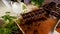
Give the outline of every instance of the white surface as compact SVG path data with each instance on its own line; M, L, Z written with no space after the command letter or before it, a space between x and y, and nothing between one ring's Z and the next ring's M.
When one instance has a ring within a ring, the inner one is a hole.
M12 7L13 11L17 14L24 13L22 11L22 7L21 3L15 2L12 4Z
M10 6L8 9L2 1L0 1L0 16L4 15L6 11L7 13L7 11L11 12L11 15L15 15L16 17L16 15L12 10Z
M2 0L3 2L8 8L11 7L11 1L9 0Z

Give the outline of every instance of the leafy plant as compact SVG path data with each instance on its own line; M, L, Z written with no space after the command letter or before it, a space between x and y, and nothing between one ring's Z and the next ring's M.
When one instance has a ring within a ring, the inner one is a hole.
M26 4L24 3L22 3L22 8L24 14L26 10Z
M9 23L4 27L7 28L8 28L12 30L17 30L18 28L16 24L14 23Z
M31 0L31 3L37 6L41 6L44 1L45 0Z
M18 28L19 29L15 22L14 23L13 19L17 19L17 17L15 16L10 16L10 12L6 12L4 16L2 16L2 17L5 22L5 24L1 27L0 28L0 34L14 34L11 32L15 32L13 33L17 32ZM7 21L8 21L8 22L7 23Z
M16 17L14 16L10 16L10 12L6 12L4 16L1 17L5 20L3 21L7 21L11 22L13 20L11 19L16 19Z
M7 28L4 28L0 27L0 34L11 34L11 30Z

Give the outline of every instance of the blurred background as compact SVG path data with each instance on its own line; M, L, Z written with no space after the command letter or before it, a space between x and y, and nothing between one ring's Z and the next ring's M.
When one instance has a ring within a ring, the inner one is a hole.
M4 15L4 14L6 11L10 11L12 15L15 15L15 13L12 10L11 6L9 2L10 2L10 0L0 0L0 16ZM60 0L46 0L44 1L43 6L44 4L54 1L55 2L60 4ZM23 2L25 2L25 0L18 0ZM27 0L26 0L27 1Z

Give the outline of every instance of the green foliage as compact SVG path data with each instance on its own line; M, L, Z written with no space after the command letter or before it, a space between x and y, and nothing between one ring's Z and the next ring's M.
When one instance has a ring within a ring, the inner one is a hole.
M0 34L5 34L3 33L4 31L4 30L1 26L0 29Z
M7 28L8 28L12 30L17 30L18 28L18 26L14 23L9 23L4 27Z
M31 3L37 6L41 6L44 1L45 0L31 0Z
M4 29L4 34L11 34L11 30L7 28Z
M26 10L26 5L24 4L22 6L24 11L25 8Z
M4 24L1 28L0 26L0 34L12 34L12 31L17 31L15 30L19 29L15 22L14 23L13 19L17 19L17 17L15 16L10 16L10 12L6 12L4 16L2 16L3 20L5 21L5 26ZM7 20L8 22L7 24L6 22Z
M4 28L0 27L0 34L11 34L11 30L7 28Z
M22 3L22 8L24 14L26 10L26 4L24 3Z
M5 20L3 21L7 21L7 19L10 23L12 19L16 19L16 17L14 16L10 16L10 12L6 12L4 16L1 17Z

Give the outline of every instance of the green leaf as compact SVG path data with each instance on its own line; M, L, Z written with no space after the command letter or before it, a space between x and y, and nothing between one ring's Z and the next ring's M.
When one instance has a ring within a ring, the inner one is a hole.
M3 33L4 31L4 30L1 26L0 29L0 34L5 34Z
M34 5L36 1L35 0L31 0L31 3Z
M13 23L8 23L5 27L10 29L15 25Z
M18 28L18 26L14 23L8 23L5 28L8 28L13 30L17 30Z
M26 7L25 5L21 5L23 6L23 10L27 8Z
M6 22L8 17L7 15L6 15L2 16L2 17Z
M11 34L11 30L7 28L4 29L4 34Z
M4 28L0 27L0 34L11 34L11 30L7 28Z
M43 0L31 0L31 3L37 6L43 5L41 4L45 1Z
M9 16L10 12L5 12L7 13L3 16L1 17L5 20L3 21L7 21L7 19L10 23L12 20L12 19L16 19L18 17L14 16L10 16L10 14Z
M12 27L12 30L17 30L18 28L16 25Z
M17 19L17 17L15 16L11 16L10 17L9 12L5 12L8 13L1 17L3 18L5 22L8 21L10 22L6 23L3 25L5 27L0 27L0 34L12 34L12 31L15 31L19 29L17 25L14 23L13 19Z

